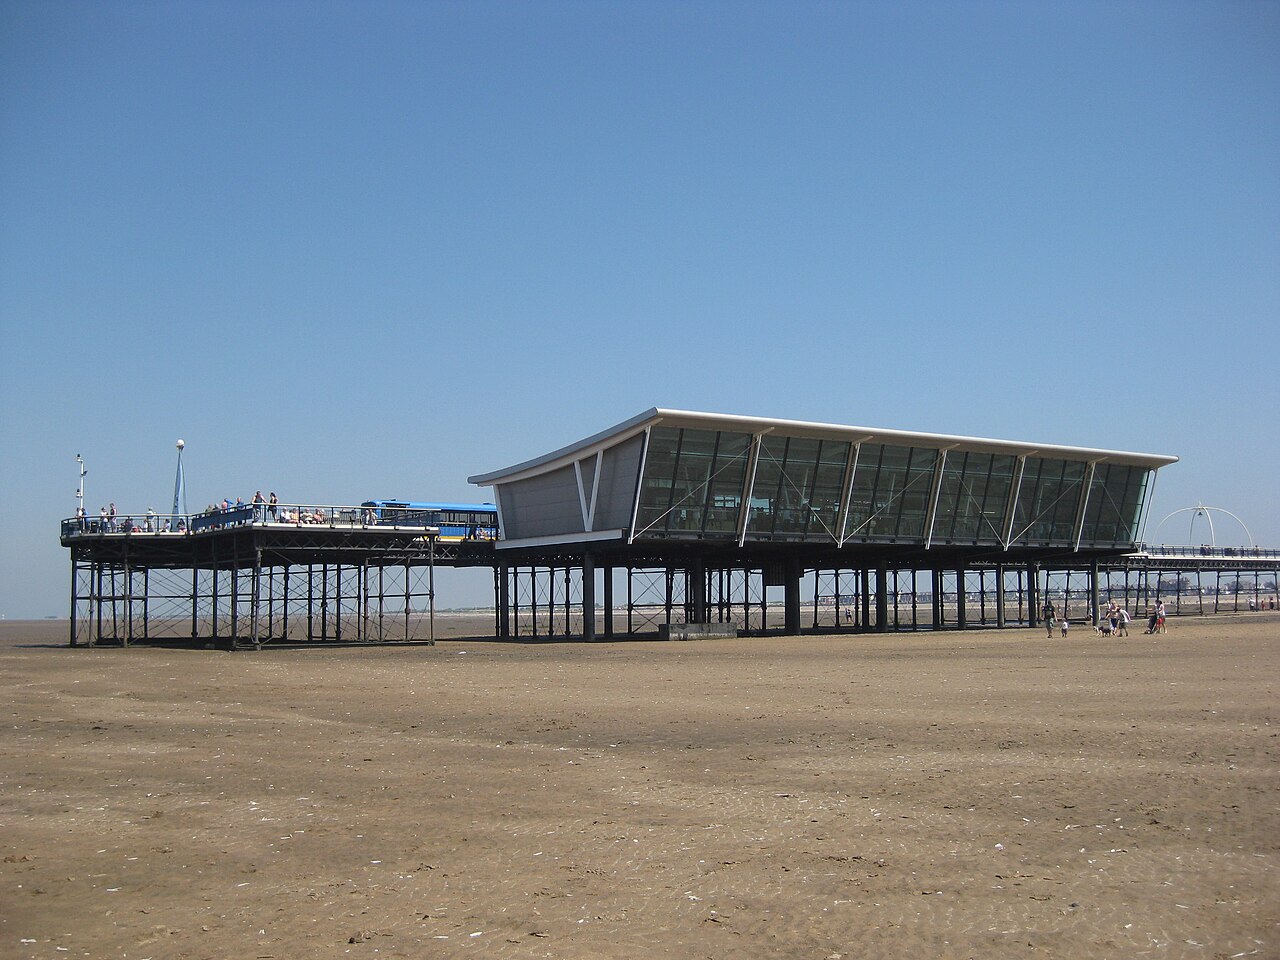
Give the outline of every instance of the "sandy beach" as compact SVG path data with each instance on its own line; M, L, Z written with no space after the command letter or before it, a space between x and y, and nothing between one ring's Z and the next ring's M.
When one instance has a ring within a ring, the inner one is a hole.
M1105 639L1083 629L1049 640L1042 630L689 642L511 643L454 638L429 646L222 651L148 648L68 649L66 622L0 623L0 664L8 729L0 762L0 956L18 958L552 957L556 958L1280 957L1280 725L1280 613L1175 619L1168 635Z

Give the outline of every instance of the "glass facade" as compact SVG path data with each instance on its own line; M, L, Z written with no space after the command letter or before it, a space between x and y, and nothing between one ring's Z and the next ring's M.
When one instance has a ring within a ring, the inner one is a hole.
M751 442L751 434L657 426L652 429L639 496L636 524L637 535L685 534L735 538Z
M928 512L938 451L931 449L864 443L859 448L845 536L857 539L925 539L924 527Z
M1087 463L1027 456L1017 500L1011 542L1017 544L1074 545L1075 525Z
M767 435L761 439L747 528L748 535L771 539L837 540L837 526L844 477L850 446L849 442Z
M953 450L946 454L932 536L933 542L988 543L997 544L1003 542L1008 501L1017 463L1015 456Z
M743 530L747 539L840 543L872 541L1001 545L1008 534L1011 545L1075 546L1082 492L1090 470L1086 461L1026 456L1019 479L1019 459L1015 455L865 442L854 448L849 441L765 433L757 438L745 432L658 426L651 428L640 484L634 535L638 537L681 537L735 540ZM1132 543L1151 472L1150 468L1099 463L1093 473L1083 519L1081 546ZM847 472L851 461L855 465L851 484ZM938 500L929 524L935 488Z
M1149 471L1139 467L1103 463L1097 465L1089 492L1082 532L1082 543L1131 543L1136 536Z

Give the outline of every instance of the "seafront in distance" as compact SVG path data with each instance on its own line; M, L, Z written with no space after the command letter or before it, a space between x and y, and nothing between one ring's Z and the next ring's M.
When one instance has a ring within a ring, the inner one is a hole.
M0 761L0 954L17 958L74 957L715 957L1260 957L1280 954L1280 612L1174 619L1166 635L1107 639L1075 624L1066 640L1036 629L689 642L539 643L457 638L492 632L492 614L443 615L437 646L284 648L238 653L199 649L68 649L66 621L0 622L0 656L9 731Z

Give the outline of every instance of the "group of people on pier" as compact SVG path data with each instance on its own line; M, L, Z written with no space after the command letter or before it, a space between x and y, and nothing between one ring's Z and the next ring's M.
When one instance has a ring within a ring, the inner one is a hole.
M145 532L168 532L172 530L185 531L185 521L179 519L176 526L172 526L170 518L159 516L153 508L149 508L144 515L136 518L129 516L118 516L115 504L111 502L108 506L101 506L96 524L89 519L83 506L77 506L76 517L80 531L85 532L118 533Z

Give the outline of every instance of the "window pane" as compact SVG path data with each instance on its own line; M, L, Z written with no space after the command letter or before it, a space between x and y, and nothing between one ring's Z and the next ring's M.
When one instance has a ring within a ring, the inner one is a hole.
M636 534L663 532L666 528L666 523L671 502L677 450L680 440L680 430L676 428L657 426L650 431L649 444L640 491L636 525Z
M981 507L991 460L990 454L950 451L945 456L932 534L934 542L959 540L968 542L976 538Z
M1145 468L1100 463L1096 468L1090 492L1083 532L1082 541L1097 544L1132 543L1148 472Z
M908 452L908 461L903 480L901 507L896 533L898 539L924 539L924 524L927 516L938 452L934 450L910 448Z
M714 468L717 434L713 431L683 429L672 488L672 496L667 528L669 532L697 533L702 529L709 482Z
M1014 543L1070 543L1074 532L1075 515L1086 466L1083 462L1028 457L1015 515Z
M772 535L782 507L782 490L784 486L783 468L786 457L788 438L770 434L761 438L748 523L748 532L763 537Z
M813 482L820 441L801 438L788 438L785 461L783 466L774 531L775 535L800 536L805 532L809 518L808 494Z
M823 440L820 444L814 475L808 498L809 513L805 539L834 540L837 535L836 526L839 514L850 444L846 442Z
M870 528L873 512L873 494L883 446L878 444L863 443L859 447L855 465L854 480L851 488L849 509L846 517L844 536L858 538L870 536Z
M958 453L953 451L948 454L945 462L933 532L934 541L997 543L1002 541L1007 500L1016 458L1008 455L995 455L983 453Z
M983 503L982 514L977 539L981 542L1002 543L1007 525L1007 516L1008 500L1017 463L1017 458L1011 455L995 455L992 459L992 468Z
M849 514L846 524L846 536L851 538L898 539L922 539L937 452L933 450L864 443L860 449L855 474Z
M708 492L704 530L709 535L736 537L739 512L751 440L750 434L720 432L714 469L708 484Z

